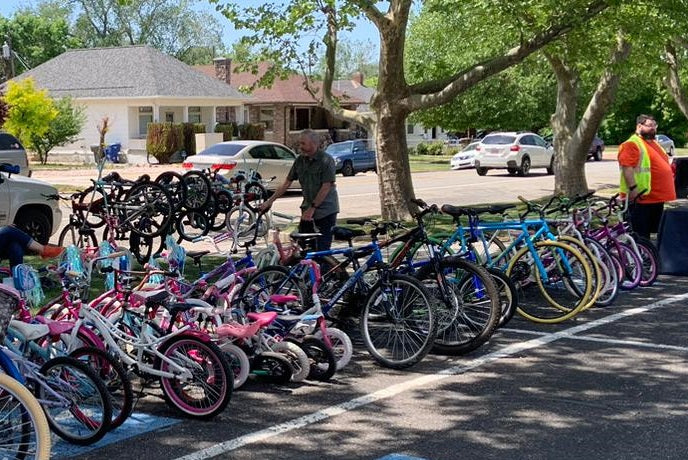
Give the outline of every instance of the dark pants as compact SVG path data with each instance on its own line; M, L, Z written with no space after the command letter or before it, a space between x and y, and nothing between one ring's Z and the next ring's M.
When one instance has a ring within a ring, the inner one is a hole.
M645 204L638 203L629 205L627 218L630 219L632 230L639 235L649 238L651 233L657 233L660 221L663 213L664 203L659 203Z
M0 260L8 259L11 268L22 263L24 255L32 239L30 236L21 230L13 226L5 226L0 228Z
M316 232L321 233L321 236L316 239L316 244L314 250L321 251L330 249L333 237L332 236L332 230L336 223L337 213L333 213L322 218L311 221L305 221L301 220L299 223L299 233L311 233Z

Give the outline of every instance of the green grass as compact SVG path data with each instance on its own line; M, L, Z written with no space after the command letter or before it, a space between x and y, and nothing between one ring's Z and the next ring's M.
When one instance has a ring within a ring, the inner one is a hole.
M410 167L412 173L420 172L443 171L450 170L450 161L453 156L443 155L409 155Z

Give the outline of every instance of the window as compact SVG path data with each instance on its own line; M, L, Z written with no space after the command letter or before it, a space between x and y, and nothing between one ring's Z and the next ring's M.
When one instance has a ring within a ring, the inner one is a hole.
M0 133L0 150L21 150L22 148L21 144L18 139L11 135L6 133Z
M274 112L274 107L260 107L259 118L259 122L264 124L266 131L273 131L274 125L273 126Z
M201 109L198 105L193 107L189 107L188 110L188 121L191 123L201 123Z
M310 108L293 108L291 112L290 123L290 130L294 131L298 131L310 128L311 126L311 113Z
M165 122L168 122L173 123L174 121L174 112L165 112Z
M207 155L234 156L246 146L239 144L234 144L220 143L207 148L198 154Z
M410 135L414 134L414 125L412 124L407 124L407 134L411 134Z
M281 160L294 160L296 157L294 153L284 148L277 146L273 146L273 149L275 153L277 158Z
M257 146L251 149L249 153L252 158L257 159L276 159L276 155L273 150L272 146L268 145L260 145L262 146Z
M545 140L538 136L530 136L534 138L536 145L540 146L541 147L547 147L547 144Z
M490 135L492 136L487 136L482 140L482 144L489 145L503 145L510 144L514 143L516 139L515 136L507 135Z
M143 136L147 135L147 128L148 124L153 122L153 108L149 106L147 107L139 107L139 135Z

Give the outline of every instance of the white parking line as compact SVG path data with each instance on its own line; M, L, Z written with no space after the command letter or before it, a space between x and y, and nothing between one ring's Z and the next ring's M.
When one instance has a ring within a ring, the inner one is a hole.
M524 351L534 349L558 340L572 337L578 333L628 317L643 313L688 298L688 293L669 297L646 306L633 308L596 320L524 342L512 344L466 363L446 369L436 374L426 375L404 382L390 386L381 390L335 405L323 409L304 416L226 441L222 442L201 450L179 458L176 460L199 460L209 458L229 452L249 444L260 442L275 436L298 429L347 412L383 399L389 398L410 390L436 383L445 379Z

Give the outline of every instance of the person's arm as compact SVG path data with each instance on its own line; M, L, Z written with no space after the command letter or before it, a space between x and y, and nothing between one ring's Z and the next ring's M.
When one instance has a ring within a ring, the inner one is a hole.
M261 204L260 209L262 211L267 211L271 207L275 200L283 195L291 185L293 181L288 179L280 185L280 186L265 202Z
M326 198L333 185L333 182L324 182L321 186L312 203L310 207L303 212L302 216L303 220L312 220L314 214L316 209L321 205Z
M628 196L630 201L633 202L641 191L639 190L635 181L634 172L634 168L630 166L620 166L621 170L625 180L629 188Z

